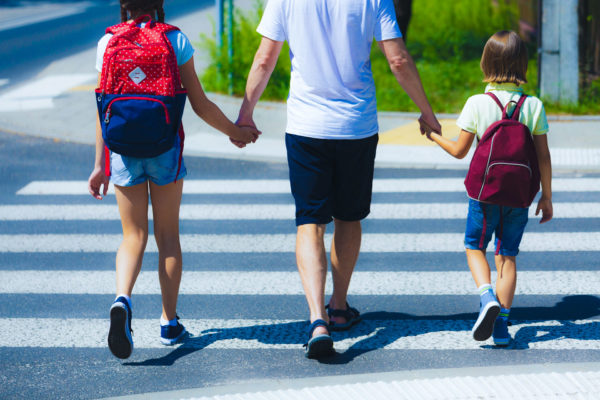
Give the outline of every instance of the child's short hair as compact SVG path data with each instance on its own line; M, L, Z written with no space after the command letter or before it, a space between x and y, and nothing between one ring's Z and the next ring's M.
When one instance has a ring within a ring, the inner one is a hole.
M526 75L528 60L528 56L526 46L518 34L513 31L499 31L489 38L484 48L480 64L482 70L484 74L484 82L488 82L505 83L509 82L519 85L527 83Z

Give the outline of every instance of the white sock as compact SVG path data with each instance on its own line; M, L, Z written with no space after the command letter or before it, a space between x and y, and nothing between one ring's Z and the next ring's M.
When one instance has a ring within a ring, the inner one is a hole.
M170 321L163 318L161 314L160 321L160 325L163 326L171 325L172 326L176 326L177 324L177 318L175 318L172 320L170 320Z
M486 293L486 292L490 290L493 292L493 290L491 284L482 284L482 285L478 287L478 291L480 295L480 296Z
M129 308L132 309L132 303L131 299L128 295L122 294L118 294L115 299L115 300L120 297L124 297L127 300Z

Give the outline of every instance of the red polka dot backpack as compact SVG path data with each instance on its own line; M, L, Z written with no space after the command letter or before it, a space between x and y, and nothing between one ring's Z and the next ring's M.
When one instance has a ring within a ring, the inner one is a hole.
M182 87L175 53L166 33L179 28L151 20L144 25L140 26L150 16L143 16L133 21L123 23L107 28L106 32L113 35L108 42L103 58L100 86L95 92L102 133L106 148L106 172L110 175L109 160L109 150L125 156L141 158L155 157L173 148L177 136L181 138L180 167L184 135L181 121L187 93Z

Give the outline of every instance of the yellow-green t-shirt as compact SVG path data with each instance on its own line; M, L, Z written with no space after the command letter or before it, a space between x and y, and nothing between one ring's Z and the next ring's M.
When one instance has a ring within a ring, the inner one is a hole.
M463 130L476 134L481 137L488 127L493 123L501 119L502 112L495 101L489 96L485 94L477 94L468 99L456 123ZM543 104L536 96L528 96L522 106L520 112L519 121L527 126L533 135L542 135L548 132L548 124L546 115ZM491 83L486 86L485 92L490 91L497 96L501 103L505 106L511 100L517 102L520 96L524 92L522 88L512 83ZM512 114L515 104L512 102L508 109L508 116Z

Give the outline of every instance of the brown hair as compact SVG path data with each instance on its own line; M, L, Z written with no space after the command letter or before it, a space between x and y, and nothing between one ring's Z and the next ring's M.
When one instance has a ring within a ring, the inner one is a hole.
M513 31L499 31L492 36L487 42L484 48L480 64L482 70L484 74L484 82L488 82L505 83L509 82L519 85L527 83L526 74L527 70L528 56L526 46L517 33Z
M164 0L120 0L121 8L121 21L125 22L129 20L145 14L149 14L154 19L159 22L164 23L165 15L163 7Z

